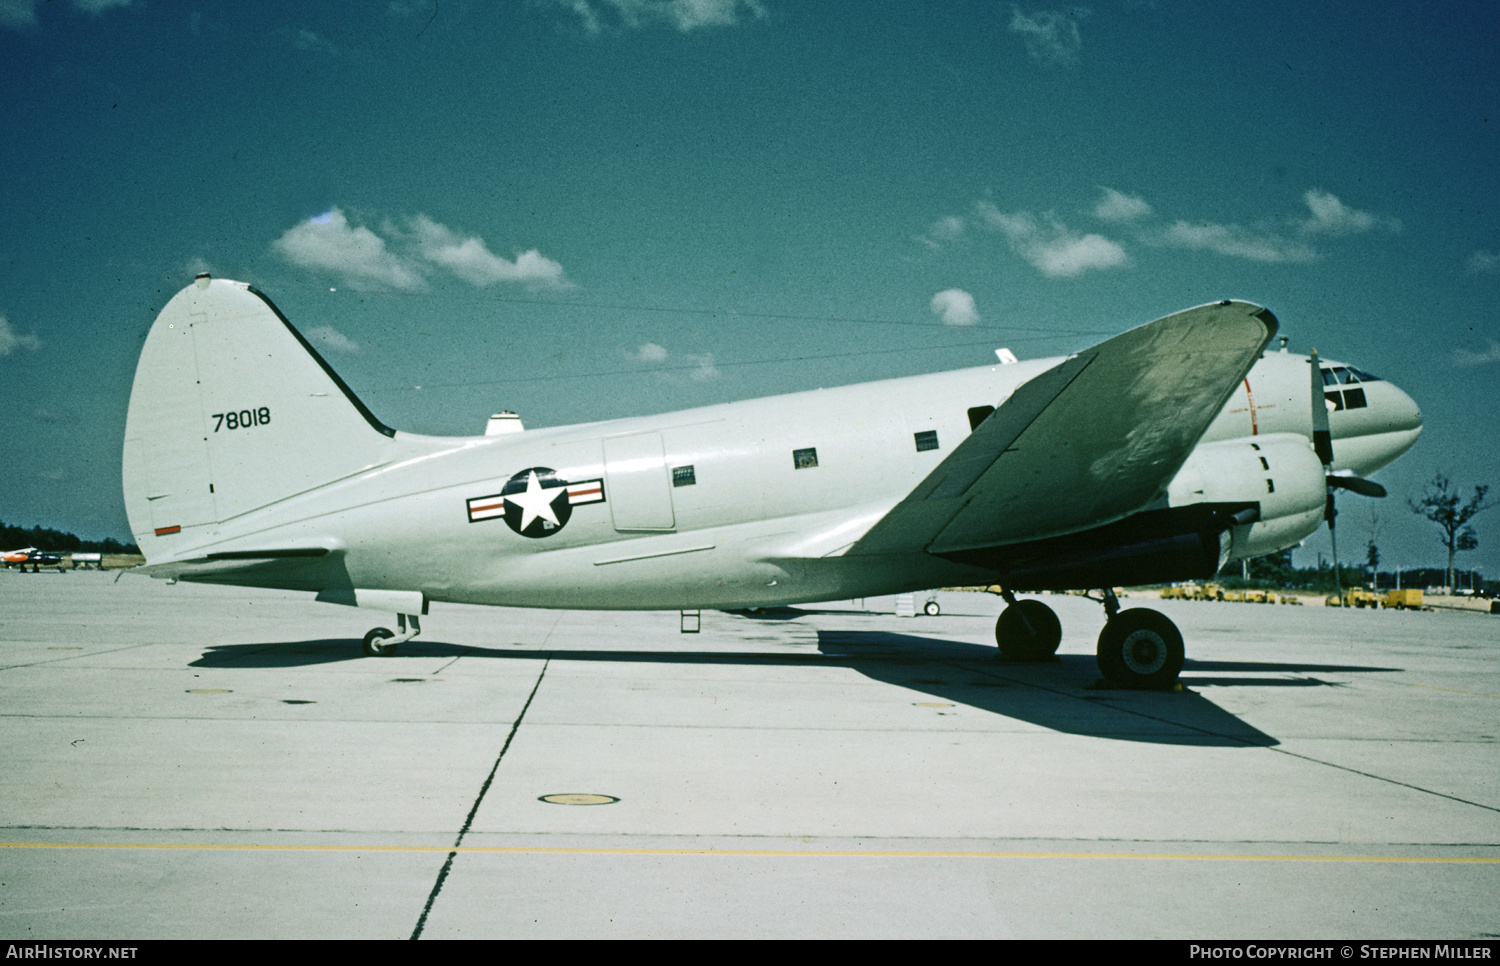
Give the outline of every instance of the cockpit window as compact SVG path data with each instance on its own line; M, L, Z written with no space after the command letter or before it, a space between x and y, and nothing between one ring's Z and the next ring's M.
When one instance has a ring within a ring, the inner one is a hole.
M1378 377L1353 367L1347 366L1320 367L1324 386L1345 385L1356 385L1367 382L1380 381Z

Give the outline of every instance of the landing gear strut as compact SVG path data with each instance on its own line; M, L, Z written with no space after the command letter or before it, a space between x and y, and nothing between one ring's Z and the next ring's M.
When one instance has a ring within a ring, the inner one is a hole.
M1167 690L1174 685L1183 666L1184 648L1182 637L1173 622L1157 611L1141 608L1122 611L1112 590L1106 588L1102 595L1108 620L1098 639L1096 657L1099 670L1109 682L1117 687L1144 690Z
M1018 600L1010 590L1001 590L1001 595L1008 605L997 620L995 635L1001 658L1011 661L1037 661L1049 658L1056 653L1061 640L1061 624L1054 611L1044 603L1035 599Z
M396 652L399 644L415 637L421 632L418 615L397 614L399 633L395 633L384 627L373 628L363 637L363 651L366 656L379 657L393 656Z

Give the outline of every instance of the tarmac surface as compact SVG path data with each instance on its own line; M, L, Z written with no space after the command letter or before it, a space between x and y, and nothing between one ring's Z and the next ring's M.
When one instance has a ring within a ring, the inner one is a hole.
M357 638L388 615L311 602L310 595L176 584L110 573L0 574L0 938L987 937L1246 939L1496 939L1500 922L1500 616L1145 600L1180 624L1189 652L1180 693L1140 693L1099 688L1093 653L1103 609L1081 597L1047 596L1065 628L1059 661L1027 665L995 661L992 630L1001 602L984 594L940 593L941 617L896 618L891 598L745 614L703 613L701 634L680 634L677 613L553 612L434 604L421 636L388 658L364 658Z

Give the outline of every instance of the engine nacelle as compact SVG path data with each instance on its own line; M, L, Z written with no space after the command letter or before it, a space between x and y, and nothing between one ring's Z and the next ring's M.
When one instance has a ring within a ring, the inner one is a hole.
M1168 504L1174 508L1207 503L1221 504L1258 503L1260 516L1255 522L1233 527L1228 560L1261 556L1293 546L1312 533L1322 521L1328 493L1324 470L1308 439L1298 434L1270 434L1199 445L1168 488Z

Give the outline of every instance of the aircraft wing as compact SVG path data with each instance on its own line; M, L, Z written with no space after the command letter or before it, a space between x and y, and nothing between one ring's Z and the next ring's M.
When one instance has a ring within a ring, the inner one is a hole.
M950 553L1055 537L1108 524L1143 509L1160 498L1201 437L1277 330L1277 321L1270 311L1248 302L1224 301L1176 313L1125 333L1078 354L1022 385L932 472L847 552L851 554Z

